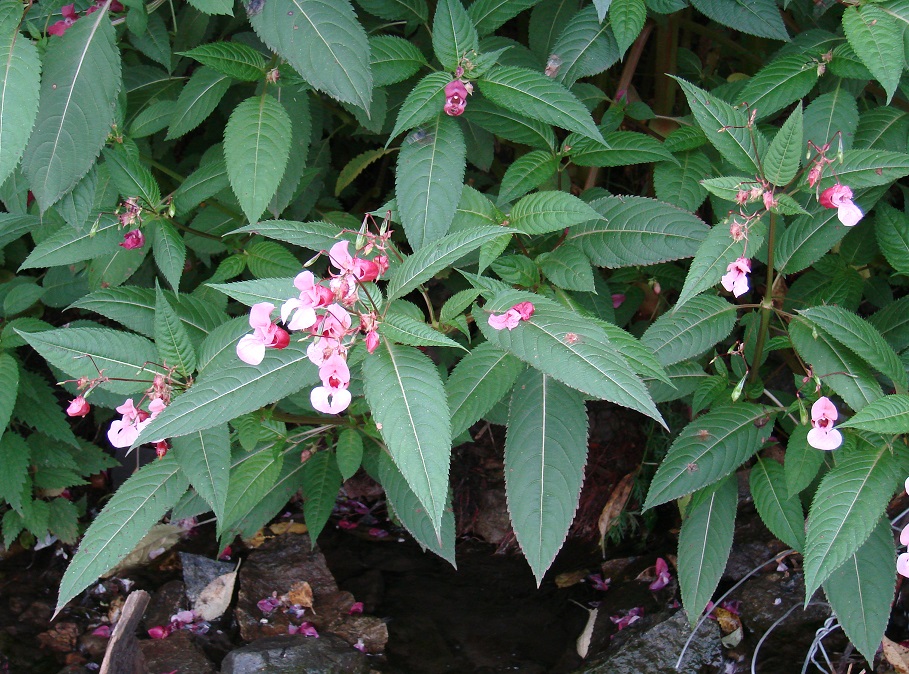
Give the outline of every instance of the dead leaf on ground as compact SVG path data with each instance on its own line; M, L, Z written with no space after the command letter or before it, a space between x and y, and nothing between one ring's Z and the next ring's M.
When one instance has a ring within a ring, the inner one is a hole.
M208 584L200 593L193 606L193 610L198 617L206 621L212 621L222 616L231 603L237 572L233 571L217 577Z
M276 535L281 535L286 533L299 534L304 534L308 532L307 526L303 523L291 521L283 521L274 523L269 526L269 530Z
M713 613L724 635L730 634L742 628L742 623L740 617L734 613L724 608L718 606L714 608Z
M146 564L150 561L149 555L157 550L163 552L174 546L180 539L185 530L179 527L168 524L156 524L139 543L135 549L126 556L123 560L104 575L105 578L116 575L127 569Z
M576 644L576 649L579 656L583 659L587 657L589 650L598 613L598 608L589 609L589 617L584 629L578 638Z
M591 573L586 569L582 569L574 571L559 573L555 579L556 588L568 588L581 582Z
M598 521L598 528L600 535L599 545L603 550L605 543L605 538L609 531L614 525L625 508L629 499L631 494L635 476L637 471L633 471L622 478L614 489L600 515Z
M889 664L900 674L909 674L909 650L898 643L893 641L886 637L884 637L882 642L884 655Z
M299 605L308 608L312 608L313 602L313 592L309 583L305 581L298 581L293 584L288 592L285 596L291 605Z

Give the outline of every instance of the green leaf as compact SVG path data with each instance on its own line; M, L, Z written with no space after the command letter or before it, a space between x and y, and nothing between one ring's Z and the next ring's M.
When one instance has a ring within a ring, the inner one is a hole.
M556 138L552 128L548 125L507 109L500 107L481 98L470 102L470 121L492 133L507 140L536 148L553 150L556 146Z
M590 221L596 223L601 220L600 214L580 199L566 192L556 191L546 191L532 194L524 197L514 205L509 216L510 226L526 234L532 235L552 232Z
M694 150L680 153L677 158L678 163L667 161L660 161L655 164L653 178L655 191L657 199L663 202L673 204L684 210L695 212L707 196L707 190L701 185L700 180L712 174L712 166L706 155L702 151Z
M14 358L7 353L0 353L0 430L0 437L7 427L16 403L19 383L19 373L18 366Z
M873 373L863 360L855 356L824 332L813 330L808 322L800 319L793 319L789 326L789 335L793 345L800 356L812 366L813 373L838 394L853 410L858 411L883 395Z
M747 104L748 109L756 111L756 119L765 119L783 109L793 102L806 96L818 81L818 63L815 57L800 52L784 55L774 59L749 79L735 99Z
M219 291L248 306L261 302L270 302L278 307L289 298L295 295L299 295L293 284L293 277L287 278L268 278L251 281L245 281L223 284L210 283L206 285Z
M569 244L563 244L551 252L539 255L536 260L547 279L555 285L563 289L587 292L595 292L595 284L593 271L589 261L586 256L577 246Z
M492 33L499 27L522 12L540 2L540 0L474 0L468 9L468 13L474 24L479 35L484 36Z
M669 161L676 165L677 160L659 141L642 133L626 131L616 131L604 134L605 144L576 134L569 135L564 144L568 148L569 156L574 164L581 166L592 166L607 167L663 161Z
M702 497L683 522L679 536L678 558L679 582L681 587L682 601L692 626L710 601L724 572L731 548L737 503L737 481L729 477L710 493Z
M229 0L188 0L189 4L201 12L211 15L225 15L232 16L234 4Z
M673 77L683 89L695 119L709 140L725 159L738 168L750 175L759 175L761 172L758 158L765 156L767 149L766 140L757 128L751 127L745 111L733 107L724 101L680 78ZM778 14L775 3L770 0L759 0L759 2L768 1L773 4L773 11Z
M460 360L445 383L446 392L451 410L452 437L458 437L491 410L511 389L524 366L517 358L504 352L491 343L485 341Z
M438 372L430 359L415 349L395 345L383 340L378 350L365 361L363 367L366 397L392 459L429 515L438 536L447 497L451 441L448 407L445 391Z
M900 24L884 10L873 5L864 5L860 7L847 7L843 13L842 24L847 40L857 55L872 74L881 83L887 94L887 103L891 100L897 88L903 69L903 62L894 58L894 54L902 53L904 25Z
M890 606L894 596L896 574L895 559L896 552L889 520L882 518L863 545L836 570L824 584L824 591L846 635L868 661L872 661L880 645L890 617Z
M361 465L362 461L364 448L362 436L359 432L351 428L345 428L339 433L337 443L335 447L335 454L336 462L343 481L350 479L357 472Z
M41 64L36 46L19 32L19 23L22 18L23 6L15 0L4 0L0 5L0 61L4 65L0 69L0 100L5 101L0 111L0 183L4 182L17 166L29 140L38 112Z
M245 100L234 109L224 131L224 152L230 183L249 222L257 222L277 190L289 157L292 130L290 118L282 105L270 95L264 93Z
M777 239L777 247L775 257L775 265L778 271L789 274L803 270L818 260L848 233L848 229L839 222L836 209L825 209L817 206L809 215L796 217Z
M706 487L733 473L741 464L757 452L770 435L773 425L773 413L761 406L748 403L739 403L716 408L699 417L687 425L672 444L651 483L644 506L646 510Z
M909 216L884 203L876 205L874 224L876 239L881 250L887 260L896 271L903 274L909 274Z
M845 309L835 306L818 306L798 312L818 329L824 332L871 366L889 378L904 393L909 383L905 368L897 355L878 332L861 317Z
M155 13L145 17L145 26L143 30L130 29L130 40L134 47L149 58L165 67L168 71L172 70L172 56L170 44L170 35L161 13Z
M78 525L79 515L75 504L64 498L60 497L52 499L48 504L50 509L49 520L49 529L50 533L56 536L64 543L70 545L74 545L78 538Z
M170 286L177 292L179 286L179 282L184 269L186 254L186 245L178 230L168 221L156 218L155 223L153 249L156 265Z
M49 437L74 447L80 447L79 441L73 433L70 424L56 395L57 391L49 385L43 377L26 369L20 369L20 384L12 418Z
M909 433L909 395L901 394L894 394L885 396L869 404L851 418L839 425L845 428L855 428L873 433L888 434L896 434Z
M800 104L794 110L773 139L763 160L765 178L774 185L782 187L788 184L795 176L798 170L803 148L803 116Z
M837 464L821 481L814 498L807 522L807 531L804 558L806 597L811 597L816 589L829 578L831 574L853 555L868 538L894 492L903 479L899 461L886 446L874 447L860 440L856 449L839 451Z
M662 424L662 420L643 384L616 348L611 344L602 329L585 317L541 296L519 291L504 291L499 293L479 312L475 312L474 319L487 340L541 371L576 389L600 399L604 399L641 412ZM536 309L533 316L512 330L494 330L488 323L489 313L502 313L521 301L531 301Z
M173 140L181 137L201 124L214 110L230 86L231 78L211 68L203 66L195 70L180 94L174 106L174 112L165 140Z
M703 14L723 25L748 34L778 40L787 41L789 37L780 14L779 8L774 0L692 0L691 4Z
M188 213L206 199L229 187L229 181L226 164L220 152L218 158L208 162L201 166L184 180L174 193L173 204L177 215L184 215ZM171 109L174 104L170 103Z
M760 250L768 226L761 220L755 220L748 226L748 238L735 241L731 235L728 220L724 220L713 228L702 243L690 266L685 282L673 312L695 296L719 283L722 277L727 271L728 264L745 255L746 249L753 251Z
M505 450L505 470L508 507L516 537L539 585L566 538L578 506L586 461L588 429L585 402L581 394L531 367L518 378L511 401Z
M835 175L831 174L821 180L818 188L822 190L838 182L848 185L854 190L873 186L888 185L894 181L909 174L909 154L902 152L891 152L876 150L855 149L843 152L843 159L841 163L832 165L835 169Z
M250 17L250 22L258 35L267 46L285 59L313 87L340 101L355 105L365 110L369 109L372 96L373 83L369 68L369 45L365 31L358 21L349 0L290 0L290 2L266 2L261 12Z
M247 264L251 273L259 279L265 279L296 276L301 270L301 264L286 247L272 241L260 241L247 248L246 253Z
M519 114L526 115L545 123L555 125L604 143L603 138L583 104L566 88L542 74L523 68L512 66L495 66L479 82L481 92L494 103Z
M788 494L792 497L796 496L814 480L824 460L825 453L810 446L807 441L807 435L810 429L809 425L797 425L791 435L787 443L784 468L786 485Z
M115 45L115 32L105 7L73 24L61 38L51 40L43 59L45 65L35 126L22 160L22 167L42 211L51 206L78 183L94 164L114 121L114 107L121 85L120 55Z
M771 532L788 546L799 552L803 551L805 538L805 523L801 503L797 495L790 496L785 487L784 467L772 459L759 459L750 470L750 487L756 508L763 522Z
M130 553L152 527L178 500L187 488L188 484L175 459L165 457L141 468L123 483L85 533L78 550L66 571L61 582L56 610L57 613L73 598Z
M641 340L644 344L651 347L659 360L664 366L669 365L697 356L713 346L729 335L735 323L735 307L725 300L715 296L699 296L693 298L670 313L662 315L642 335Z
M381 325L380 332L383 336L399 344L414 346L435 346L456 348L466 350L463 346L431 327L421 320L417 320L404 314L390 311Z
M428 21L429 11L425 0L357 0L358 4L369 13L392 22L402 20L411 24L415 22L424 24Z
M561 32L550 52L561 60L553 79L567 87L571 87L578 79L594 75L602 72L619 60L621 53L612 29L610 22L601 23L593 6L589 6L576 13Z
M243 81L256 82L264 78L267 65L264 56L248 45L237 42L211 42L199 46L187 52L180 52L179 55L189 57L223 74Z
M426 59L422 52L412 43L400 37L387 35L378 35L369 38L370 54L370 65L375 87L387 86L407 79L413 75L422 67L426 65Z
M426 128L424 136L418 140L416 132L407 138L399 154L395 179L397 203L401 220L407 239L415 252L430 244L435 244L447 233L455 214L462 191L466 161L466 147L463 135L456 121L439 111L434 121Z
M22 514L24 505L23 498L24 487L29 479L30 449L22 437L12 432L6 432L0 439L0 496L17 512ZM31 489L28 488L28 499L31 495Z
M195 351L184 326L159 287L156 287L155 324L155 341L162 364L167 367L176 367L178 372L185 378L190 376L195 371L196 365Z
M335 187L335 196L339 196L343 190L347 188L365 169L379 159L386 155L389 151L382 149L373 149L360 154L349 161L339 173Z
M124 379L128 381L106 380L99 383L101 388L120 394L133 394L148 388L149 381L129 381L141 377L145 367L145 376L149 377L154 368L149 364L157 362L157 351L150 341L140 336L105 328L80 327L51 330L35 333L18 333L51 364L73 378L97 378L99 369L109 378Z
M334 224L322 221L312 222L301 222L285 220L268 220L245 226L229 233L256 233L266 237L290 243L312 251L327 251L342 238L342 229Z
M905 149L905 144L901 141L909 135L909 113L887 106L882 106L870 110L864 111L855 131L854 145L859 148L876 149L892 151L899 151Z
M430 550L456 567L455 558L455 526L450 497L446 500L446 506L442 514L441 527L437 527L421 501L411 488L402 473L391 459L384 453L380 455L379 476L389 502L395 515L423 548Z
M218 535L222 545L229 542L230 534L234 534L245 524L244 520L256 511L257 507L275 487L283 466L283 456L269 449L264 449L244 458L240 464L231 467L224 519L218 521ZM268 519L275 514L272 512Z
M103 153L105 160L105 165L110 173L111 179L123 198L140 198L147 208L154 210L158 209L161 199L160 188L149 170L139 160L137 156L131 154L123 144L117 144L109 148L104 148Z
M198 494L208 503L216 517L221 520L225 512L231 456L227 424L221 424L212 428L191 433L171 440L173 447L171 451L182 471Z
M438 117L445 104L445 88L452 80L450 74L445 72L434 72L421 79L410 92L400 108L395 125L388 138L386 146L401 133L432 121ZM405 146L411 140L405 140Z
M621 53L625 53L634 42L643 28L647 15L647 8L643 0L612 0L609 9L609 17L612 28Z
M303 470L304 516L313 547L329 518L338 496L338 492L341 487L342 479L335 457L330 451L317 452L306 461Z
M634 372L643 377L655 379L671 386L671 380L651 349L645 345L628 332L610 322L598 319L594 319L605 333L611 342L619 351L628 362Z
M286 397L318 381L316 369L308 359L304 347L293 341L289 346L281 350L267 349L264 360L256 367L237 360L235 365L203 372L188 391L175 399L140 435L134 446L162 437L172 438L213 427Z
M453 72L460 63L462 58L472 56L471 52L479 52L478 35L472 19L459 0L439 0L433 20L432 39L433 51L445 70Z
M809 140L819 147L829 142L839 142L836 138L842 138L844 150L849 150L852 146L854 134L859 123L859 115L855 96L843 87L838 87L831 91L821 95L814 99L806 108L804 112L804 140L806 144ZM841 136L835 135L841 131Z
M630 196L617 196L600 198L590 204L602 217L598 220L573 227L569 230L566 241L578 245L594 265L611 268L652 264L694 256L709 232L708 226L696 216L673 206L652 199Z
M551 151L543 150L532 150L511 163L503 176L497 200L499 204L507 203L521 197L557 174L559 166L559 160Z

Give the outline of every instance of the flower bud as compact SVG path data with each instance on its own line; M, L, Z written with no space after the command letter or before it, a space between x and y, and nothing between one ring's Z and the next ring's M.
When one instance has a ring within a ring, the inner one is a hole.
M84 397L78 396L73 400L71 401L66 411L67 415L71 417L85 417L90 411L90 404L88 404Z
M125 249L130 250L142 248L145 242L145 237L141 230L137 229L127 232L124 236L124 240L118 245Z

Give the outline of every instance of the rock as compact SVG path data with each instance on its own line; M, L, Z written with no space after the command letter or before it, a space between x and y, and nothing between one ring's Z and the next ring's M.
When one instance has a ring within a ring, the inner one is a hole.
M675 665L691 632L685 611L679 609L667 619L642 629L626 628L628 635L623 642L612 647L605 657L590 663L577 672L584 674L638 674L643 671L649 674L676 674L680 672L699 672L703 667L718 666L723 661L720 629L714 621L707 620L703 623L687 648L680 670L676 670Z
M144 616L144 624L146 630L152 627L167 625L170 621L171 617L181 610L185 601L185 587L183 582L176 580L164 584L152 595Z
M332 624L329 628L332 633L339 636L352 646L361 641L367 653L372 654L383 654L389 636L386 623L377 617L361 614L347 615L336 624Z
M194 635L187 630L178 630L165 639L139 641L139 646L146 663L147 672L151 673L166 672L174 672L198 674L216 674L217 670L214 665L205 655L203 651L197 644Z
M228 654L222 664L221 674L250 674L264 672L272 674L367 674L370 669L368 658L339 637L329 634L325 634L318 638L308 637L301 635L287 635L262 638Z
M78 624L71 622L60 622L55 625L49 630L38 635L37 639L42 648L58 652L65 653L73 651L76 647L80 631Z
M185 586L185 594L191 604L195 602L202 590L217 577L233 571L235 567L234 563L216 561L203 556L180 551L179 555L183 570L183 578Z
M480 492L477 517L474 526L474 532L488 543L498 545L508 536L512 534L512 527L506 501L506 495L504 487L492 488Z
M761 635L794 606L799 606L786 617L780 628L787 629L807 624L820 624L831 614L826 603L810 605L806 611L800 608L804 601L804 578L802 573L786 573L772 572L749 579L731 598L742 601L741 616L745 627Z
M18 618L18 622L35 627L43 628L49 623L53 614L53 606L48 602L38 600L31 603L25 610L21 612Z

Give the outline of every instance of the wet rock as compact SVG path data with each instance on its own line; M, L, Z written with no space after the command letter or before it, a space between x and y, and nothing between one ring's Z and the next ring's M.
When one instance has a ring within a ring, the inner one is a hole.
M251 674L261 672L295 674L366 674L370 669L367 657L338 636L327 634L317 638L298 635L288 635L264 638L229 653L222 664L221 674Z
M98 658L104 655L107 648L109 637L106 637L92 634L93 629L89 629L79 638L79 647L82 652L93 658Z
M754 577L746 582L733 598L739 599L742 603L741 616L745 626L753 632L761 634L771 627L774 623L795 606L780 626L784 629L789 629L807 624L813 632L815 626L821 623L831 614L827 603L811 604L805 611L801 607L804 601L804 578L802 573L782 573L774 572ZM818 591L815 599L823 599Z
M41 647L58 652L65 653L72 651L76 648L78 638L80 631L79 627L76 623L70 622L60 622L55 625L49 630L36 636Z
M18 622L35 627L45 628L50 621L53 614L53 606L48 602L38 600L31 603L25 610L21 612L18 618Z
M339 636L352 646L361 643L367 653L374 654L379 654L383 653L388 640L388 629L384 621L374 616L357 614L346 616L336 624L332 624L329 628L332 633Z
M179 555L182 565L186 596L190 603L194 603L203 589L216 578L224 574L232 572L236 566L232 563L213 560L203 556L180 551Z
M480 492L478 496L478 509L477 518L474 527L474 532L484 540L495 545L500 544L512 531L511 522L507 507L506 495L504 487L492 488Z
M686 672L698 672L705 667L717 666L723 661L720 629L714 621L706 620L700 627L686 650L680 670L676 670L676 663L692 631L684 611L679 609L667 619L643 628L628 627L621 634L625 640L612 646L607 655L577 671L581 674L638 674L643 671L652 674L676 674L680 671Z
M167 672L183 672L195 674L216 674L217 670L213 664L198 645L195 638L188 630L178 630L165 639L139 641L139 647L146 662L146 671L150 673Z
M175 580L164 584L153 594L148 604L144 617L145 628L167 625L173 615L182 610L185 602L185 587L183 582Z

